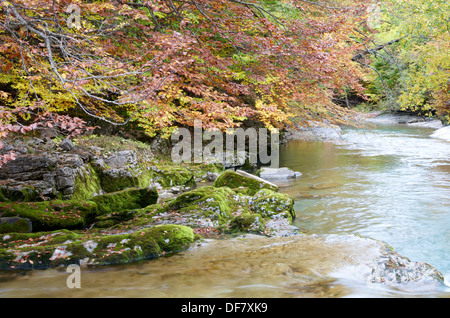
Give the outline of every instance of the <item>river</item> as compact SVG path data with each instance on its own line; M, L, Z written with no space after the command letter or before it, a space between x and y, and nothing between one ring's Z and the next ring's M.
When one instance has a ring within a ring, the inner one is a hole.
M344 130L341 143L318 143L299 142L291 143L281 149L281 164L303 173L302 177L282 190L296 197L295 207L298 214L296 225L308 232L317 234L344 233L358 234L387 242L399 253L409 258L431 264L450 279L450 142L429 137L435 130L390 124L377 124L375 128L359 130L352 129Z
M414 128L406 125L379 124L369 129L344 129L341 140L334 142L312 142L296 141L280 147L280 164L303 173L299 179L278 183L281 191L295 197L296 225L309 235L283 238L268 238L252 236L225 241L207 241L179 254L136 264L83 268L81 274L81 289L69 289L66 285L67 274L63 268L14 274L0 273L0 297L354 297L450 297L450 290L445 285L431 288L420 286L393 288L378 284L370 284L361 276L360 267L372 261L378 254L378 245L371 238L386 242L400 254L413 260L430 264L442 272L448 281L450 277L450 142L430 137L434 130L426 128Z

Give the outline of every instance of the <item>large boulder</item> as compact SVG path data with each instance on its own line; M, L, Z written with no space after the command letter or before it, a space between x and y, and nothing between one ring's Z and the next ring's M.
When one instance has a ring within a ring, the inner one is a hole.
M137 226L145 226L149 224L165 224L169 223L186 225L195 229L197 233L229 233L234 234L238 232L250 232L273 236L284 236L297 235L301 233L300 229L292 227L292 222L295 217L294 202L290 196L267 189L261 189L253 195L248 194L247 188L231 189L227 187L204 186L184 193L174 199L161 203L156 204L134 212L132 220L119 224L114 228L128 231Z
M232 189L245 188L247 189L249 195L253 195L257 192L262 189L267 189L275 191L278 191L278 186L270 182L259 177L246 172L241 170L234 171L232 170L226 170L214 181L213 186L218 187L228 187Z

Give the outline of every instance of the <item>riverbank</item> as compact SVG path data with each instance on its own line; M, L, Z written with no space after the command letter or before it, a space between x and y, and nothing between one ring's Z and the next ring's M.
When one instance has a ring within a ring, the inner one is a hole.
M196 242L201 242L206 239L226 239L250 233L271 238L305 236L299 227L291 225L296 217L293 198L288 195L279 193L277 186L242 171L225 170L219 165L173 165L168 161L154 155L146 145L119 139L90 137L74 142L69 148L63 145L69 141L48 140L43 143L34 141L17 141L26 151L1 172L16 177L3 180L1 185L2 201L0 207L3 229L0 251L2 269L40 269L78 264L89 266L131 263L142 260L153 259L187 250ZM384 248L367 272L373 274L372 283L425 282L442 283L443 277L430 265L414 262L400 256L389 248ZM24 226L24 220L29 227Z
M186 249L195 241L203 238L229 236L250 232L266 235L301 231L290 227L295 216L292 198L279 193L277 186L243 171L225 170L220 164L173 164L166 158L155 156L149 147L141 143L117 138L92 136L73 141L63 140L50 140L39 142L35 138L16 140L6 144L6 149L18 152L17 159L9 162L1 169L0 197L1 269L41 269L63 265L78 264L100 265L132 262L145 259L151 259Z
M369 113L360 113L358 122L362 128L370 129L373 124L395 124L404 125L410 127L427 128L439 130L436 135L437 138L441 137L450 141L450 134L444 123L440 120L432 117L420 116L408 113L397 112L393 113L377 112L371 112ZM338 142L342 140L342 127L334 124L318 123L312 122L310 127L293 127L285 132L283 139L284 142L299 140L311 142L323 141L328 142Z

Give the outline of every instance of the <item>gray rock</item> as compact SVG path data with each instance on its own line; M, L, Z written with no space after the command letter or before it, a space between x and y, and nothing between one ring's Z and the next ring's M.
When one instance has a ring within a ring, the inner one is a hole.
M73 187L75 185L75 181L72 175L68 176L57 176L56 179L56 185L58 190L64 189L69 187Z
M66 187L68 188L64 188L62 191L63 195L72 195L74 192L74 188L72 187Z
M308 127L295 127L287 129L284 137L283 142L291 140L319 141L337 141L342 140L342 130L339 126L327 123L318 123L314 121L310 122Z
M268 180L279 179L293 179L301 176L301 172L296 172L286 167L282 167L284 168L261 168L259 172L259 176L264 179L270 179Z
M412 261L405 257L401 256L394 252L389 251L378 259L373 265L372 269L368 277L368 281L372 283L380 283L391 286L396 286L413 283L417 286L417 284L427 285L428 284L441 284L445 281L443 275L431 265L421 262Z
M45 141L39 138L34 137L30 139L27 143L31 145L39 145L44 143Z
M207 180L212 182L215 181L220 174L216 172L207 172L206 176Z
M51 139L56 137L59 136L59 133L57 129L53 128L48 128L41 131L41 139Z
M55 166L56 162L55 158L48 156L36 156L22 155L24 156L19 156L14 160L9 161L5 164L4 164L0 170L0 179L3 180L12 179L20 181L37 180L43 180L43 175L48 173L50 168Z
M291 224L287 218L280 214L275 214L268 219L265 225L266 227L266 234L271 236L284 237L296 236L302 234L301 230L297 227Z
M56 170L57 177L58 176L72 176L73 174L73 169L69 167L58 167Z
M71 140L67 138L65 139L61 142L59 146L64 150L69 151L74 149L75 147L75 146Z
M43 181L47 182L48 183L53 186L56 186L56 176L57 176L56 172L51 172L53 173L48 173L43 175Z
M434 119L436 120L425 120L421 122L408 123L408 126L418 127L425 128L429 128L438 129L443 127L444 126L442 122L440 120Z
M137 160L136 153L132 151L128 150L124 150L126 151L120 151L105 159L104 160L105 163L108 167L118 169L122 168L128 165L135 165L137 164Z

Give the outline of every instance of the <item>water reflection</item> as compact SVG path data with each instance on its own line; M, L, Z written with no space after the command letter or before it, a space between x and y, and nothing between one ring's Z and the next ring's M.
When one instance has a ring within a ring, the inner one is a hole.
M379 254L377 246L372 240L359 239L353 233L387 242L401 254L413 260L426 262L434 266L446 276L450 278L450 158L450 142L428 138L432 130L395 126L381 126L373 130L346 130L342 141L338 144L318 142L292 142L280 149L282 165L303 173L300 179L278 183L282 191L295 197L296 225L310 235L293 238L250 238L227 241L215 241L173 256L137 264L82 269L82 289L68 289L66 285L67 273L62 269L29 272L12 276L11 273L0 273L0 297L268 297L450 297L450 291L416 287L412 289L392 288L377 284L368 284L363 275L368 268L364 266ZM332 234L348 234L343 237Z
M266 238L259 236L250 236L229 241L214 241L173 256L126 266L111 266L92 269L85 268L81 271L81 289L68 289L65 284L68 275L64 271L55 269L31 272L0 283L0 297L171 297L219 297L223 298L248 297L275 298L282 297L326 297L410 295L419 295L413 290L388 288L380 285L367 283L365 275L370 268L365 265L372 262L380 254L380 246L377 242L353 236L301 236L293 238ZM433 297L445 296L444 292L433 288L421 291L420 295L427 293Z
M323 143L291 143L281 149L281 164L302 172L302 177L281 190L296 197L295 207L298 214L296 225L311 233L355 233L385 241L392 245L399 252L414 260L420 260L430 263L447 275L450 274L450 254L448 250L450 243L450 142L429 138L434 129L413 128L403 125L380 125L374 130L346 130L343 135L343 139L339 144ZM337 183L341 186L320 189L312 185Z

